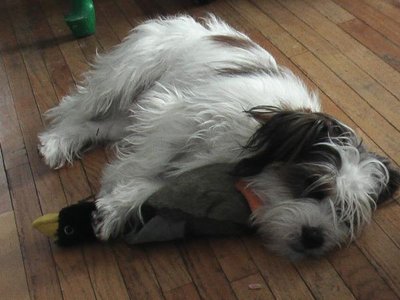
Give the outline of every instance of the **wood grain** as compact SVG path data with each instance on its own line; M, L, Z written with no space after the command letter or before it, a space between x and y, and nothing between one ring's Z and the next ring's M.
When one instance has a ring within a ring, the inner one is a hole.
M97 24L95 35L79 39L73 37L63 18L68 8L68 1L56 0L7 0L0 3L0 237L0 260L5 269L0 272L0 298L21 299L271 299L343 299L399 299L400 293L400 206L397 201L384 206L375 213L373 221L356 243L334 252L322 259L292 263L269 253L257 237L196 240L132 247L120 243L100 244L96 243L69 249L61 249L31 228L31 221L43 213L57 211L62 207L88 197L93 200L100 187L102 169L113 157L111 150L100 148L84 154L82 161L76 161L73 166L55 172L44 165L36 150L37 136L47 121L42 116L43 112L57 104L82 79L97 51L103 53L121 41L132 27L142 21L156 15L187 13L199 19L212 12L247 34L303 80L309 88L318 92L325 112L333 115L356 130L370 150L390 157L395 163L400 164L399 101L400 88L399 9L392 0L292 0L220 0L201 6L187 0L95 0ZM259 289L248 288L252 284L259 284Z
M400 75L395 69L383 63L381 59L375 55L372 51L365 47L350 36L342 31L338 26L328 20L314 8L299 0L294 1L278 0L298 18L311 27L314 31L318 33L327 41L358 66L364 72L370 75L370 78L365 76L359 79L366 85L371 85L370 89L377 84L375 80L398 99L393 99L393 97L387 96L398 105L396 102L400 97ZM350 84L355 90L359 90L356 85ZM321 57L321 60L325 61L325 57ZM309 34L307 31L303 34ZM347 77L340 76L345 79ZM344 65L347 62L343 61ZM394 105L395 109L398 106ZM358 92L362 95L364 93ZM367 96L362 97L367 98Z
M20 165L8 170L8 175L10 187L15 214L21 250L24 261L26 276L31 297L41 299L62 299L61 289L59 279L56 271L56 267L50 247L47 238L43 237L39 232L32 230L31 223L37 216L41 215L41 211L29 165Z
M30 298L21 252L13 211L11 211L0 214L0 262L1 266L0 273L0 294L3 299L30 299Z
M275 299L275 298L266 284L263 278L259 274L255 274L238 280L233 282L232 285L234 291L236 295L239 300L252 300L271 299Z
M8 187L8 183L6 175L5 168L2 151L0 146L0 214L10 211L12 208L11 199Z
M164 292L164 294L166 299L169 300L200 300L200 297L193 283L180 287L166 292Z
M163 243L157 246L151 245L145 247L146 252L151 264L160 286L164 293L187 285L193 282L187 270L178 248L172 243Z
M200 294L203 299L235 299L235 296L230 285L217 260L207 240L198 240L196 241L187 241L182 246L182 250L184 259L190 274Z
M290 11L286 10L275 1L264 1L254 0L253 2L261 9L272 19L279 24L289 32L298 40L302 40L303 44L330 69L341 78L370 105L372 106L388 121L389 125L400 126L400 119L397 117L400 112L400 105L398 99L379 84L374 79L364 72L341 52L332 45L324 40L314 31L300 20L293 15ZM391 85L396 90L400 85ZM308 13L305 8L302 13ZM397 72L390 68L394 72L399 76ZM323 27L323 23L322 25L317 27ZM400 96L400 89L398 91Z
M254 274L258 272L257 268L242 242L239 238L222 238L220 239L212 239L210 242L212 248L221 266L229 281L235 281L240 279Z
M296 264L296 267L308 286L315 298L320 299L322 298L335 300L336 299L355 299L353 295L337 272L326 259L321 259L315 260L309 259L311 260L305 260Z
M400 70L400 48L394 44L386 38L381 34L369 26L365 23L358 19L348 21L339 24L340 27L354 38L367 47L388 64L399 72Z
M333 264L335 268L347 285L357 299L397 299L396 295L386 282L381 278L379 274L366 258L362 255L360 255L360 250L354 244L335 252L329 257L329 261Z
M296 269L292 264L285 259L270 255L257 238L244 238L245 244L252 258L258 267L261 274L275 296L284 299L309 299L313 298L312 294ZM292 288L288 288L289 285Z
M310 53L307 53L297 56L292 59L319 87L323 91L362 128L363 128L374 141L398 164L400 163L400 154L398 150L398 146L397 137L399 133L396 128L386 122L384 118L374 110L371 110L369 105L342 80L324 65Z
M164 299L158 282L151 265L144 251L138 247L131 247L121 244L116 244L113 248L117 259L118 265L127 287L130 299Z
M348 1L344 0L332 0L343 8L381 33L398 46L400 46L400 32L398 29L399 24L386 16L374 8L359 0Z
M311 6L313 7L330 20L335 23L340 23L352 20L356 19L355 18L355 17L347 11L335 3L330 0L302 0L307 3Z

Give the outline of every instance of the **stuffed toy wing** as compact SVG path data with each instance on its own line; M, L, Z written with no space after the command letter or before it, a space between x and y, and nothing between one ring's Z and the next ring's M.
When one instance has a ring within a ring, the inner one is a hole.
M238 235L252 230L249 224L251 211L248 203L236 186L236 180L230 173L232 165L226 164L216 164L198 168L184 173L167 181L166 185L149 197L141 207L141 221L135 214L125 227L124 239L129 243L134 244L180 239L192 236L205 236ZM49 214L41 217L34 221L33 226L48 236L55 238L57 243L62 246L66 246L81 243L94 238L91 222L92 213L95 209L95 202L84 201L62 209L59 214Z

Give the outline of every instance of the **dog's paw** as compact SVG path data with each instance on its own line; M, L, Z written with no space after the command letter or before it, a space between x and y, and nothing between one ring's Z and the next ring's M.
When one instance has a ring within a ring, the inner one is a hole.
M92 225L96 238L102 241L107 241L118 237L122 234L124 227L126 224L124 217L124 212L120 210L112 204L112 200L108 197L104 197L96 199L96 210L92 214Z
M103 222L103 218L100 212L96 210L92 212L92 227L95 235L98 240L104 241L108 240L108 236L107 238L103 233L103 227L104 223Z
M38 150L40 154L44 159L47 165L53 168L57 169L62 167L68 161L70 161L68 153L68 146L63 138L53 133L44 133L39 136L39 141Z
M118 218L113 213L105 211L106 210L97 210L92 213L92 225L94 232L95 235L97 239L102 241L106 241L110 239L114 236L113 231L113 219Z

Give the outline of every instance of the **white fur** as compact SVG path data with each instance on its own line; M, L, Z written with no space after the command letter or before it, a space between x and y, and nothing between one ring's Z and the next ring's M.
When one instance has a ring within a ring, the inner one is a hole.
M271 55L244 35L212 16L205 20L203 25L186 16L165 19L151 20L135 28L123 42L109 53L98 57L83 81L71 95L64 97L60 105L50 110L46 115L53 120L49 129L40 135L40 150L47 164L53 167L60 167L78 155L84 144L102 140L116 141L117 158L104 172L102 189L97 199L96 230L98 237L104 240L120 235L128 219L134 214L139 214L138 208L151 194L165 184L167 178L203 165L225 162L235 163L243 157L243 147L260 124L243 112L259 105L268 105L283 109L306 109L316 113L321 109L317 96L307 90L304 84L288 70L280 69ZM337 192L334 197L321 204L309 199L291 199L291 194L278 180L269 169L250 181L265 202L265 208L255 214L255 223L261 227L260 231L268 237L272 249L292 257L300 256L291 247L300 234L301 227L305 225L322 227L328 239L323 248L304 254L321 254L347 239L349 232L342 224L345 220L352 222L355 217L360 225L370 219L371 208L368 191L374 185L384 183L384 179L375 181L376 177L385 178L384 167L375 161L371 160L361 162L356 149L349 146L333 143L343 158L344 164L340 170L332 170L332 176L336 178ZM238 76L221 76L218 70L244 65L271 71ZM231 46L213 41L210 36L225 35L247 41L253 45L247 48ZM336 216L335 207L342 207L342 214ZM360 177L366 180L360 185ZM355 231L351 227L350 236Z

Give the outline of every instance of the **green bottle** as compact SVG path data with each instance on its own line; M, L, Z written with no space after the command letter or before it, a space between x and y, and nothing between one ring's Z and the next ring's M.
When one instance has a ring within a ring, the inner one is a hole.
M82 37L90 35L95 33L95 11L94 6L92 0L71 0L72 8L69 14L65 16L65 20L67 24L70 28L72 32L75 37Z

